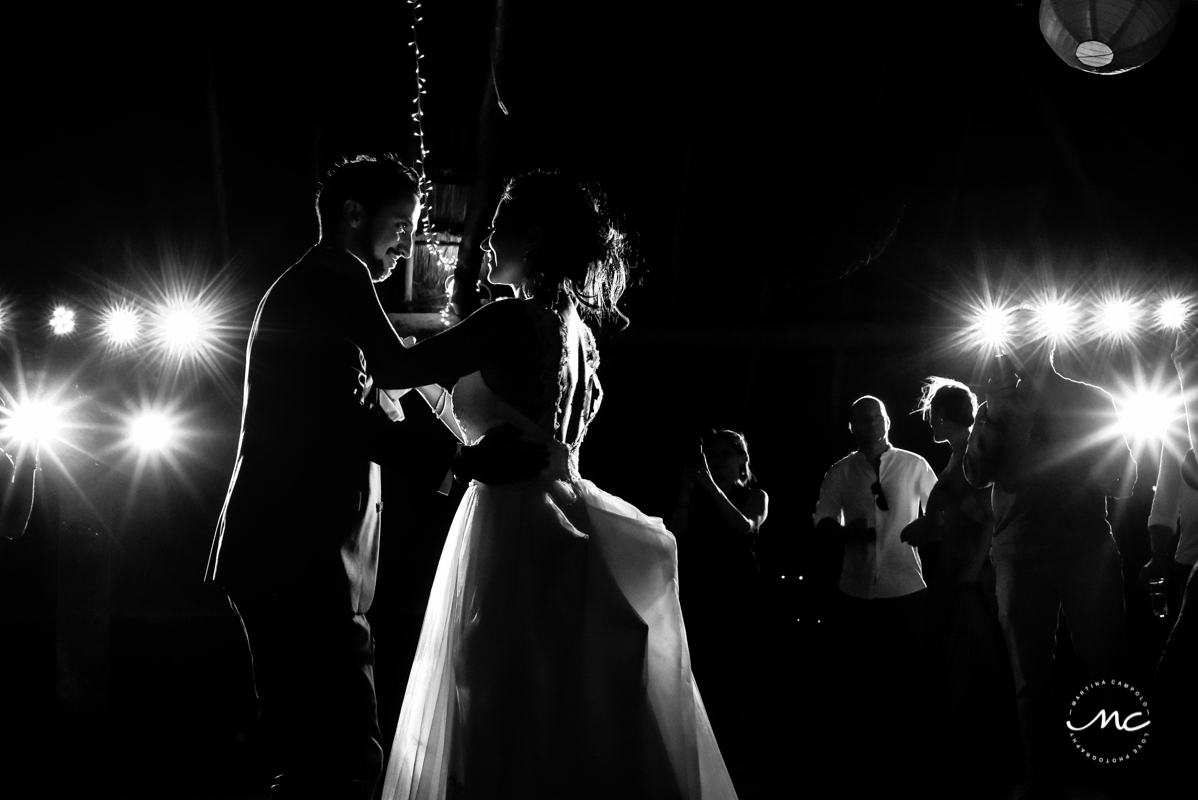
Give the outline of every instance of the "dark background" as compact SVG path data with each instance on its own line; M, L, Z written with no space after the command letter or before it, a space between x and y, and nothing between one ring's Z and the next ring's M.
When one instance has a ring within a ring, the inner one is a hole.
M1167 290L1192 292L1198 239L1192 111L1198 15L1186 4L1169 45L1151 64L1121 76L1091 76L1065 67L1040 37L1035 3L895 4L880 9L844 4L647 4L514 3L504 101L511 113L504 153L512 169L555 165L595 177L638 240L638 284L624 302L632 326L600 335L606 400L583 452L584 474L652 514L670 516L684 456L705 426L742 429L772 509L757 550L773 594L768 617L779 647L761 668L764 687L785 686L791 703L771 719L783 786L803 751L798 725L806 666L817 661L818 585L836 559L811 544L810 516L823 470L854 447L845 427L847 404L867 392L888 403L895 445L921 453L939 470L949 457L912 410L923 376L942 373L981 386L984 361L961 341L962 312L988 289L1017 298L1049 285L1085 296L1117 287L1149 300ZM87 424L49 467L38 520L21 542L0 542L0 593L12 634L3 645L12 746L0 756L57 783L62 763L89 786L120 796L249 796L261 780L249 672L234 617L200 578L235 452L245 334L261 292L316 239L312 201L319 177L339 156L386 151L413 156L411 14L407 3L262 14L243 7L174 7L141 17L15 19L1 57L4 158L0 299L10 313L0 340L4 384L65 384ZM107 353L84 333L51 343L43 321L55 301L93 309L111 294L150 299L165 282L185 280L219 293L228 311L222 348L208 366L177 370L136 355ZM420 31L430 174L472 175L480 104L489 71L490 4L427 2ZM376 611L382 728L393 726L423 600L453 503L388 486L405 510L390 515ZM118 410L136 398L170 400L188 413L189 447L172 462L136 466L110 446ZM1156 333L1129 345L1063 351L1060 371L1111 389L1166 368L1170 341ZM1147 554L1143 534L1157 451L1143 445L1137 496L1112 508L1130 575ZM1147 649L1158 636L1129 590L1129 614ZM311 469L323 468L318 409L313 411Z

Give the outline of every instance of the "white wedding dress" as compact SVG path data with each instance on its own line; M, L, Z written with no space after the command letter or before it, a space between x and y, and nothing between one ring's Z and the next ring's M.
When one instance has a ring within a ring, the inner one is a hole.
M472 484L461 503L444 546L432 588L385 777L383 800L433 800L465 798L676 798L712 800L736 797L693 677L678 598L676 541L660 520L597 488L577 474L578 450L602 394L595 374L599 358L591 335L567 301L555 312L541 309L547 392L557 391L545 419L534 423L493 392L477 372L459 379L453 393L453 412L468 443L501 423L511 423L550 446L553 463L534 480L499 486Z

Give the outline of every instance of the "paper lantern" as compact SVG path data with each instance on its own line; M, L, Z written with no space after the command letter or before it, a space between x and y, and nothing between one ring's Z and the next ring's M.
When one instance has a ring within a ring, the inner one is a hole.
M1098 74L1117 74L1145 64L1163 49L1175 25L1181 0L1041 0L1039 19L1041 32L1049 45L1064 62L1077 69Z

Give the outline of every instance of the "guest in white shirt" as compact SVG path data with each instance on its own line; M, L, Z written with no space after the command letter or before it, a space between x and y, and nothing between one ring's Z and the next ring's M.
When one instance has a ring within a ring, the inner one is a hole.
M1181 601L1158 664L1150 696L1153 718L1155 759L1158 766L1154 795L1163 798L1193 797L1194 787L1187 768L1198 748L1198 728L1193 724L1198 715L1198 695L1194 690L1198 664L1198 571L1191 569L1185 578L1187 564L1198 562L1198 489L1194 480L1192 439L1197 420L1193 401L1195 381L1198 376L1198 337L1192 328L1179 333L1173 357L1181 382L1182 396L1187 402L1187 417L1175 421L1163 445L1160 467L1149 523L1153 555L1140 574L1141 583L1157 577L1174 582L1176 589L1169 592L1171 611L1180 588ZM1176 526L1179 532L1176 553L1170 561L1166 544Z
M886 786L856 785L854 790L862 795L897 788L887 776L911 773L905 767L923 737L918 725L924 711L917 706L926 678L926 590L916 549L900 540L901 531L921 514L937 477L923 457L891 446L888 437L890 421L882 401L866 395L852 404L849 427L859 448L832 466L824 477L814 517L816 535L840 539L844 547L834 618L830 620L832 644L826 660L836 699L836 719L846 728L833 734L871 752L871 759L891 762L859 774L859 780L886 780Z
M824 477L814 518L817 534L841 538L846 545L838 589L847 596L867 600L898 598L926 589L916 549L900 540L902 529L919 517L936 482L936 475L923 457L892 446L888 440L890 421L881 400L866 395L854 402L850 414L850 428L859 448L832 466Z
M1198 558L1198 492L1186 485L1182 478L1182 464L1189 445L1184 415L1173 421L1162 447L1159 468L1148 524L1152 557L1140 572L1140 582L1146 586L1152 579L1162 579L1167 590L1170 618L1176 618L1182 588ZM1177 537L1175 550L1170 554L1170 545L1175 533Z

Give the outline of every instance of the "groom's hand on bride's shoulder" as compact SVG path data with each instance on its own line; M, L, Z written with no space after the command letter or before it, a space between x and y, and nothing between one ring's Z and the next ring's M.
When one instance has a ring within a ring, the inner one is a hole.
M453 467L455 480L464 484L474 480L487 484L505 484L533 478L549 465L549 450L544 444L524 439L520 430L514 425L506 424L490 430L476 445L463 448L455 460Z

